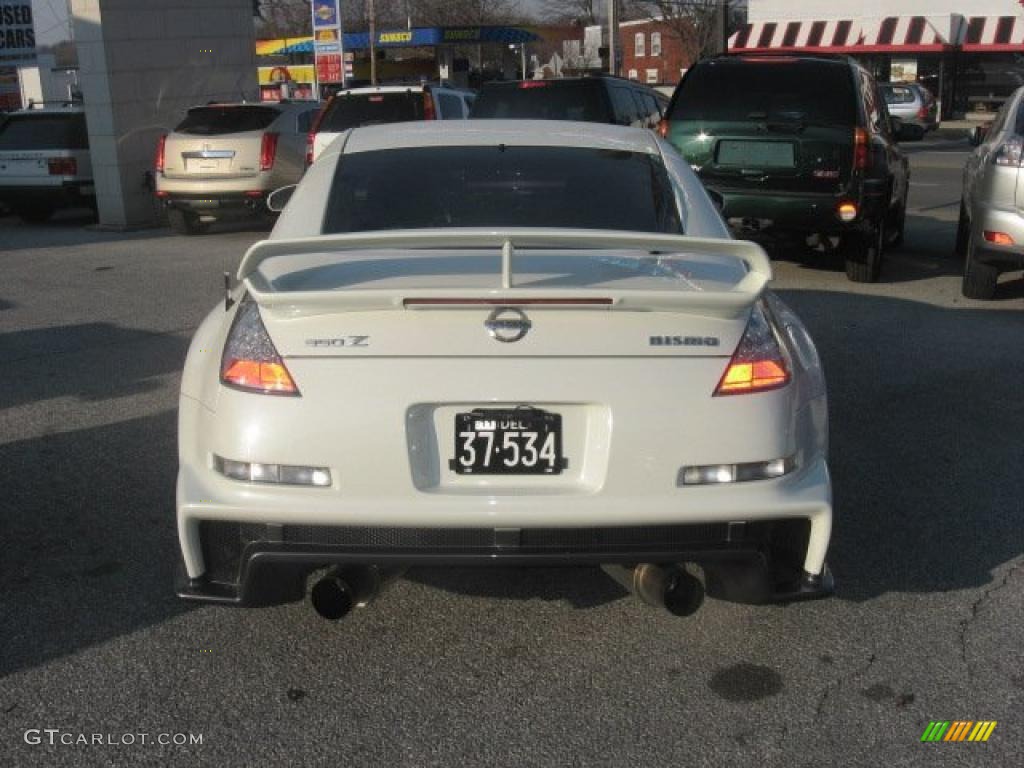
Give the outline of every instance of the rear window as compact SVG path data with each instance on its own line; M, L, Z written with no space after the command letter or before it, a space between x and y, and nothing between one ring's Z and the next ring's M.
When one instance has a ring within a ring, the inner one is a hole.
M887 105L907 104L914 103L915 99L914 93L911 88L902 86L880 86L879 88Z
M676 94L670 117L672 121L713 121L734 122L776 120L826 124L855 125L857 121L856 97L850 69L847 65L810 63L780 60L759 62L715 61L692 68L683 79Z
M679 233L682 229L673 189L660 158L641 153L578 147L502 147L439 147L384 150L343 155L336 172L328 202L323 231L329 233L412 228L463 227L569 227Z
M281 113L275 108L260 106L208 106L190 109L185 118L174 130L179 133L209 136L243 132L265 130Z
M318 130L335 133L361 126L423 120L424 116L424 94L420 92L402 92L366 93L355 94L346 93L335 96L328 107Z
M484 87L479 94L470 114L470 118L501 119L534 119L567 120L594 122L612 122L610 111L606 101L603 97L601 84L597 81L591 82L545 80L514 83L493 84Z
M88 149L88 137L84 114L21 114L0 118L0 151L23 150Z

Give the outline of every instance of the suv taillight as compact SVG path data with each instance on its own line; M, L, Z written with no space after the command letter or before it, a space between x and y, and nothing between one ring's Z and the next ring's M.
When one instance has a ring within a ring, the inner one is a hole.
M436 113L431 93L426 88L423 92L424 116L424 120L436 120Z
M73 176L77 174L77 163L76 159L72 157L66 158L52 158L47 161L49 175L68 176Z
M260 158L260 171L268 171L272 169L275 161L278 140L279 134L272 132L267 132L262 135Z
M155 160L155 171L158 173L163 173L165 165L165 151L167 136L168 135L164 134L159 137L156 149Z
M854 129L854 170L866 170L869 166L869 145L867 132L862 128L858 127Z
M315 140L318 132L324 115L335 97L332 97L317 113L314 118L307 136L305 160L306 167L309 167L314 162Z
M657 128L657 132L661 137L666 139L668 138L670 125L668 119L662 118L659 122Z
M993 154L993 164L1000 166L1020 167L1024 158L1024 139L1019 136L1011 136L996 148Z
M922 105L919 109L916 116L920 120L927 120L928 116L928 106Z
M786 386L790 380L789 365L765 310L759 302L754 306L743 335L714 393L715 396L753 393L777 389Z

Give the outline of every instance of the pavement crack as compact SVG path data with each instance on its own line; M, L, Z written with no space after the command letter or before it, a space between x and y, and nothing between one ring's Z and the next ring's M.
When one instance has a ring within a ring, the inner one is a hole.
M991 600L995 594L1008 586L1009 582L1017 572L1024 569L1024 558L1016 563L1006 570L1001 579L996 582L983 591L981 595L971 604L969 617L959 621L960 627L960 646L961 658L967 672L968 680L973 676L973 669L969 659L967 644L967 636L971 626L977 618L983 606Z
M861 668L847 675L837 677L832 683L825 686L819 696L812 721L812 725L818 724L823 714L826 703L833 693L839 690L852 681L865 675L870 669L877 659L876 653L872 652Z

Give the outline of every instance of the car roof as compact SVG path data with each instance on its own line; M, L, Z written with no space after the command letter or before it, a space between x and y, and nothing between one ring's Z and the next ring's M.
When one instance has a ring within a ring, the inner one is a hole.
M379 126L369 126L353 129L343 149L344 154L388 149L442 146L491 146L497 144L527 146L579 147L659 154L660 150L654 135L649 129L624 127L608 124L587 122L538 120L501 120L482 119L459 121L421 121L390 124L385 131Z

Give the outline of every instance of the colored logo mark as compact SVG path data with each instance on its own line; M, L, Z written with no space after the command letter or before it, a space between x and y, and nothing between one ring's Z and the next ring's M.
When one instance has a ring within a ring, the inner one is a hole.
M940 741L953 742L984 742L988 740L997 725L997 721L931 721L924 731L921 737L921 742L936 742Z

